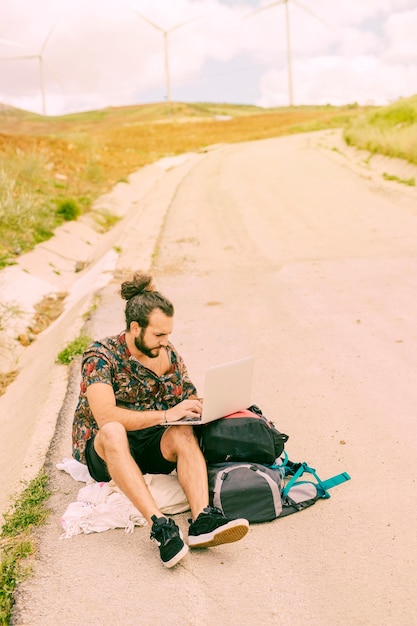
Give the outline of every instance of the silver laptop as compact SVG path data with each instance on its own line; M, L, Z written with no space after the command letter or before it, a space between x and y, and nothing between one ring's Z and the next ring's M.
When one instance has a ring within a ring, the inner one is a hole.
M173 422L169 422L167 426L176 425L198 425L210 422L249 407L252 403L251 399L254 367L254 357L247 357L232 362L208 368L205 373L203 404L203 410L200 418L191 418L187 417Z

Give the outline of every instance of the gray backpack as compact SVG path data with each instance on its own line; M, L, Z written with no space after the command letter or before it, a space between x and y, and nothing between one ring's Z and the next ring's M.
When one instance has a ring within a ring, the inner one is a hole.
M345 472L323 482L317 475L316 471L305 463L293 463L285 456L272 466L266 466L258 463L242 462L219 463L208 466L210 504L220 509L229 519L244 518L251 523L265 522L297 512L310 506L321 498L330 498L329 489L350 479L349 475ZM310 474L316 480L299 480L304 473Z

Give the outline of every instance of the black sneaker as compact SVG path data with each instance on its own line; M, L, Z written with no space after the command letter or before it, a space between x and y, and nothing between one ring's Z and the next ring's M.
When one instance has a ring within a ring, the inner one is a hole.
M221 510L217 508L209 506L204 509L198 516L195 521L189 520L190 524L188 538L188 543L191 548L200 548L211 547L240 540L248 533L249 523L246 519L240 519L230 520L224 516Z
M155 515L151 518L153 522L150 538L158 544L160 552L161 560L166 567L170 568L177 564L188 552L188 546L183 542L181 532L178 527L172 519L163 517L159 518Z

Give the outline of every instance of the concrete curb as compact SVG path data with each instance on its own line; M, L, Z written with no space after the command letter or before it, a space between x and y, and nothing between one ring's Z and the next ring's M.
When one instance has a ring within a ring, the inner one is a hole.
M42 467L55 430L57 417L64 401L68 383L68 367L56 364L56 356L67 342L78 336L97 291L110 283L116 271L124 273L137 269L149 269L171 200L186 173L203 158L203 154L190 153L176 158L164 159L131 175L129 185L121 183L96 203L97 210L108 209L122 218L110 231L100 235L93 229L90 217L65 225L58 229L53 239L38 246L35 250L19 259L18 265L7 269L0 275L0 294L2 298L11 293L15 303L24 310L24 314L8 333L14 362L19 366L19 375L0 399L0 470L3 480L3 486L0 496L0 516L8 509L11 496L19 492L19 483L33 479ZM39 336L34 343L25 348L12 339L19 325L27 324L32 317L35 305L45 294L68 291L63 314ZM84 270L76 273L75 266L80 260L88 265Z

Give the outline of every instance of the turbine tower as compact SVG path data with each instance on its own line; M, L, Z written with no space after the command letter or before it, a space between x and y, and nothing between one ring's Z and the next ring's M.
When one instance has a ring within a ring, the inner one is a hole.
M0 60L9 60L13 61L20 60L38 60L39 66L39 78L42 103L42 114L46 116L45 80L44 82L44 68L47 67L49 72L61 86L64 89L61 81L60 80L46 63L44 59L44 53L45 49L54 29L55 25L53 25L45 39L40 49L39 53L15 56L4 57L0 57ZM4 43L8 45L12 45L18 47L27 47L7 40L0 40L0 43Z
M134 9L132 9L140 18L146 22L151 26L161 32L162 32L164 40L164 63L165 67L166 87L166 98L169 104L171 101L171 80L169 58L169 44L168 37L170 33L179 28L195 20L195 19L188 20L180 23L174 26L167 30L165 30L161 27Z
M285 4L286 39L287 45L287 64L288 78L289 100L289 106L294 106L293 84L292 61L292 53L290 35L290 26L289 3L292 2L306 12L329 28L331 28L327 22L314 13L308 8L296 0L277 0L267 5L259 8L245 16L246 18L266 10L273 8L273 7L281 4Z

